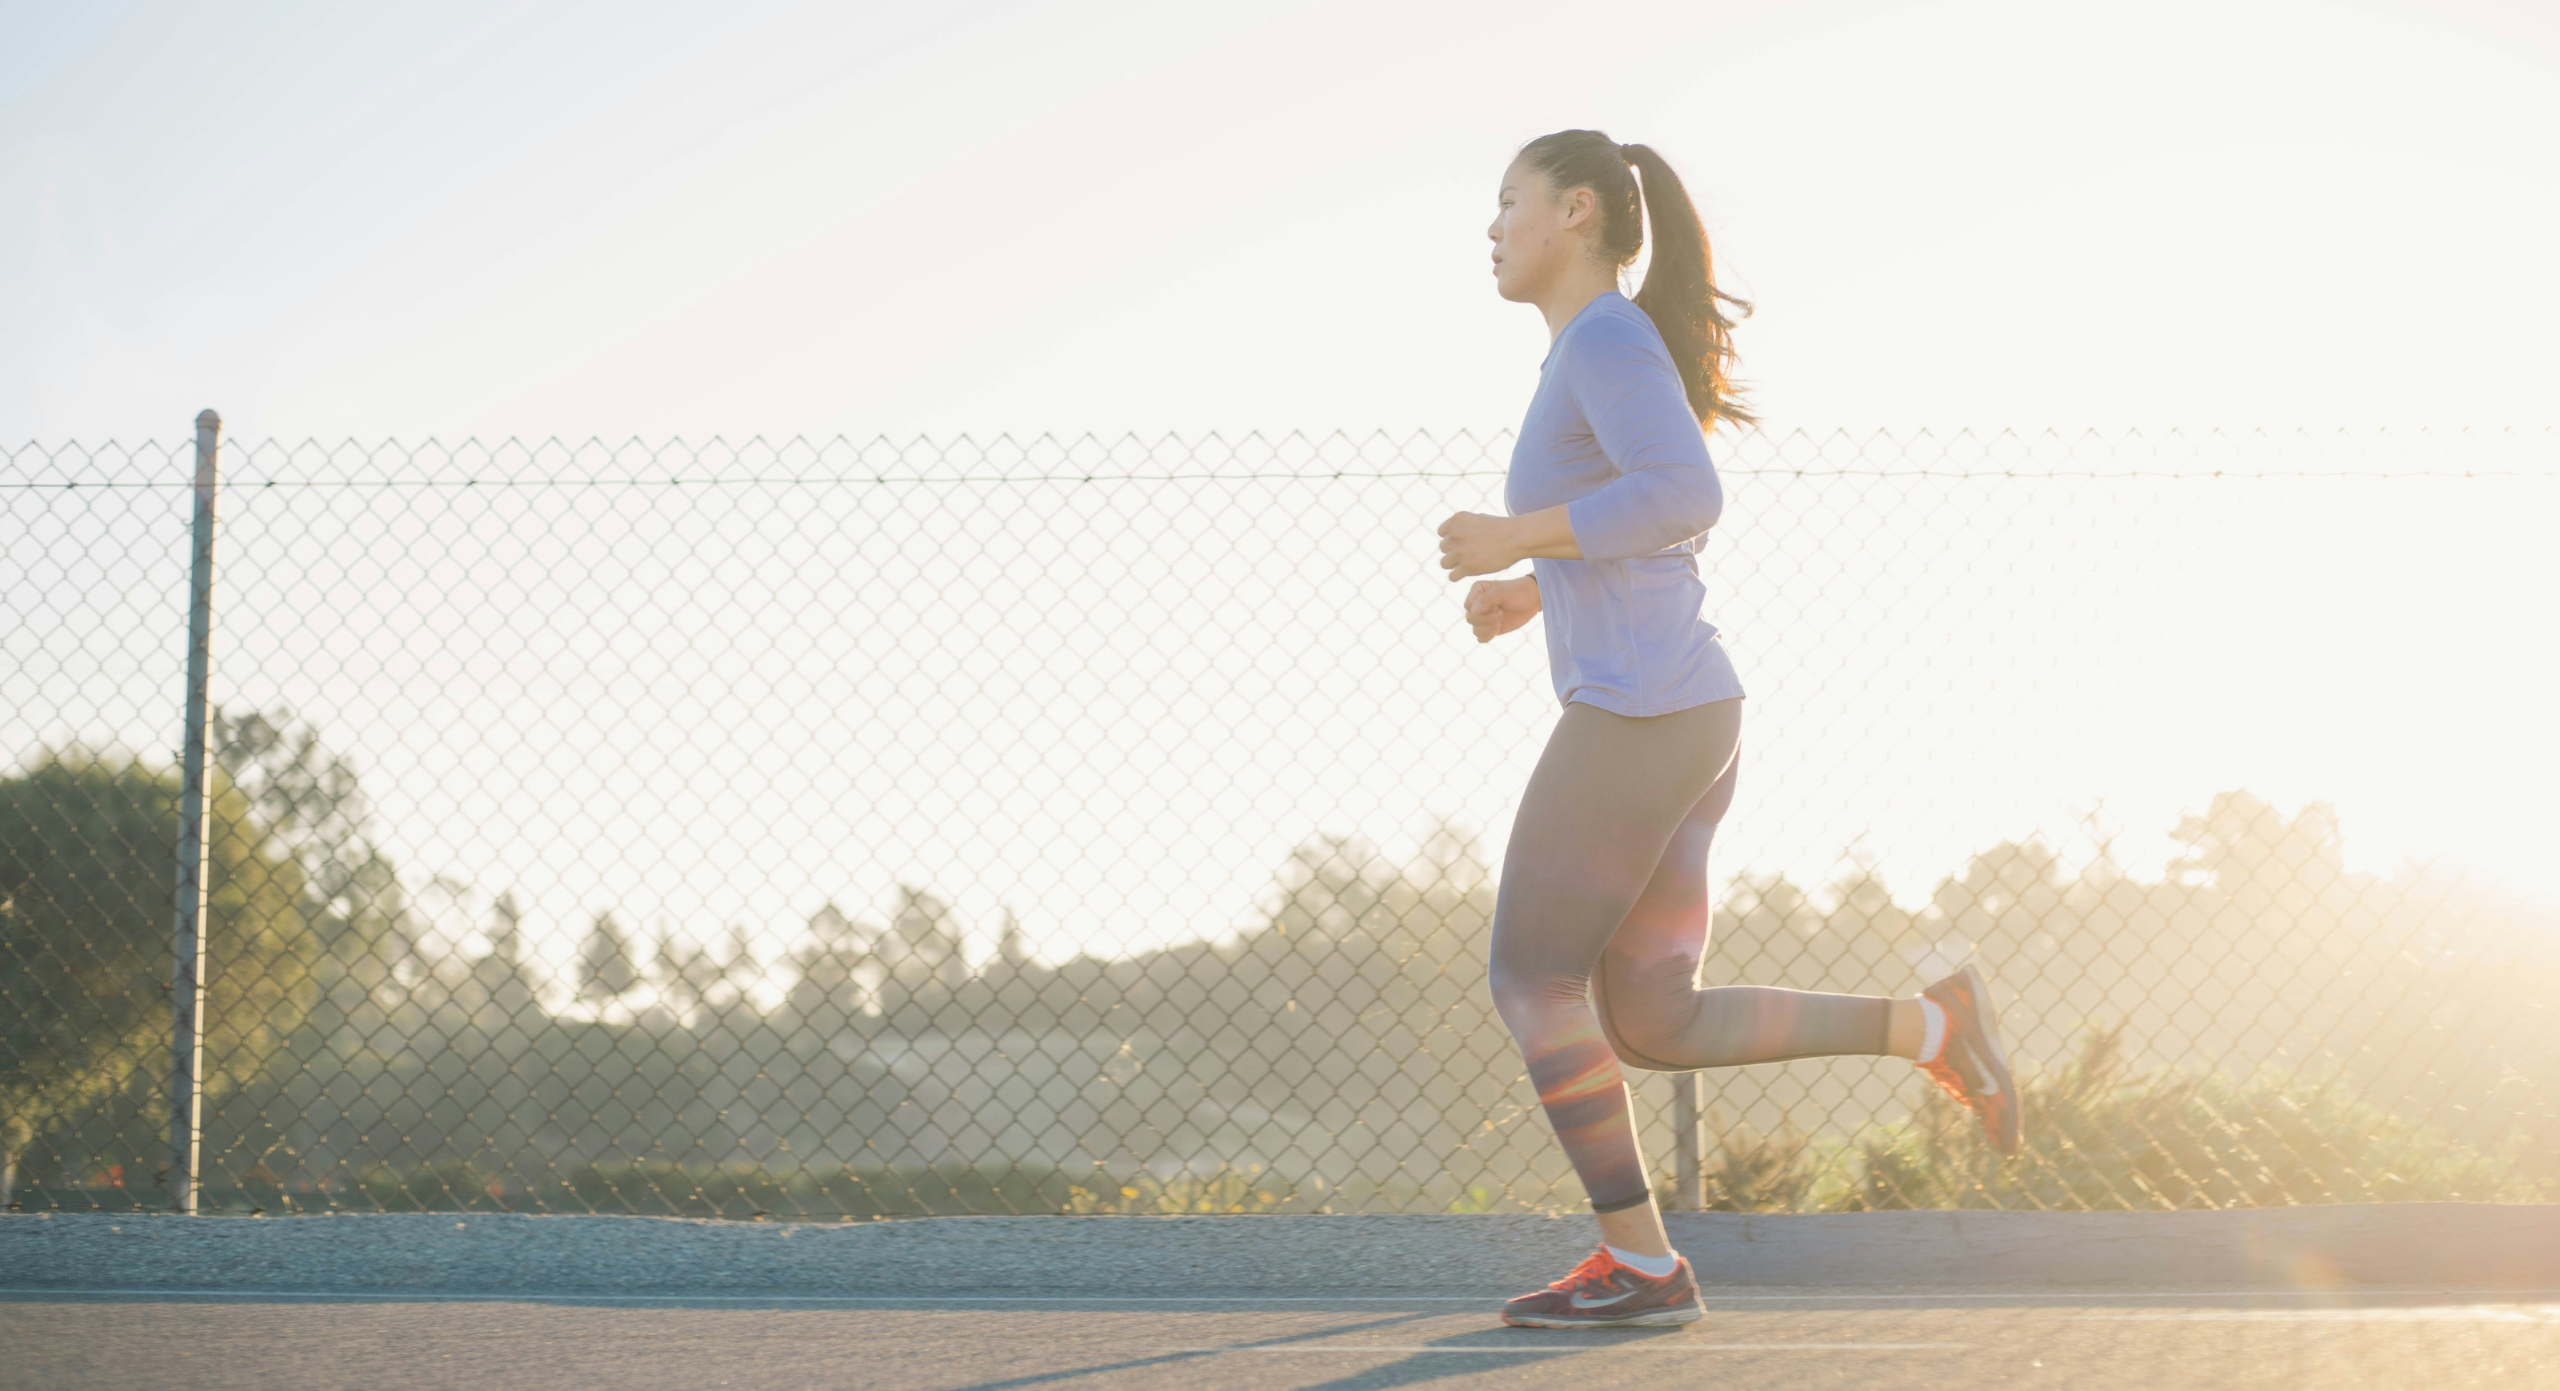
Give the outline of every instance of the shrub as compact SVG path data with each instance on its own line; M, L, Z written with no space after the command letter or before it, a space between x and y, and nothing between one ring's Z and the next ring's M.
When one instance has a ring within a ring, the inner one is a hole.
M1720 1126L1718 1148L1701 1176L1704 1210L1735 1212L1790 1212L1804 1209L1824 1169L1806 1136L1790 1127L1768 1136L1746 1125Z
M2491 1156L2329 1087L2261 1076L2237 1082L2218 1074L2134 1074L2127 1066L2119 1027L2089 1032L2077 1057L2049 1074L2021 1084L2027 1124L2024 1150L2004 1164L1989 1152L1971 1115L1933 1090L1914 1119L1858 1146L1856 1177L1820 1204L1824 1209L1983 1208L2098 1210L2213 1208L2366 1201L2536 1201L2534 1184L2514 1178L2512 1156Z

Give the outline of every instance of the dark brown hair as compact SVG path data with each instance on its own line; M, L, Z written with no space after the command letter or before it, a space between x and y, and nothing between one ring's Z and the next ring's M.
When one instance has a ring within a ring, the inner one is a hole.
M1689 404L1703 427L1721 420L1748 426L1757 419L1742 403L1729 371L1736 358L1730 336L1735 323L1721 307L1730 304L1746 317L1752 306L1719 290L1713 281L1711 255L1701 220L1676 173L1659 154L1643 144L1620 145L1596 130L1565 130L1540 137L1521 147L1519 158L1545 176L1555 193L1586 186L1594 192L1597 214L1594 249L1619 269L1628 266L1643 248L1648 220L1655 245L1645 279L1632 300L1652 319L1680 373Z

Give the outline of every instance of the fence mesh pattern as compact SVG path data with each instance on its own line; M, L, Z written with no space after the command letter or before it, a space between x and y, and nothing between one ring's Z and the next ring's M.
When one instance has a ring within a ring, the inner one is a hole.
M1479 647L1433 562L1441 517L1498 509L1507 435L409 448L226 443L214 588L204 1210L480 1209L840 1218L934 1212L1563 1211L1581 1202L1483 984L1487 931L1512 804L1556 712L1537 628ZM1744 1211L1924 1207L2137 1208L2560 1195L2560 926L2543 900L2444 858L2358 861L2330 801L2246 786L2307 725L2341 767L2508 749L2520 780L2554 764L2524 596L2560 592L2560 568L2530 524L2560 501L2551 435L1749 436L1722 453L1729 505L1701 565L1749 697L1741 797L1718 842L1708 981L1904 994L1968 957L1990 974L2026 1085L2027 1151L1997 1163L1908 1063L1863 1057L1634 1080L1644 1145L1673 1199ZM0 1139L14 1208L160 1206L193 450L28 446L0 467ZM2385 671L2424 660L2429 691L2509 692L2411 714ZM2455 597L2420 639L2398 608L2416 571ZM1686 1193L1670 1177L1685 1142L1704 1170Z

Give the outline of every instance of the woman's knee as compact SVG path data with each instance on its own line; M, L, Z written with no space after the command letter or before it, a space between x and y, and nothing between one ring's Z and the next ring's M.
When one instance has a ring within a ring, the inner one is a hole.
M1698 1001L1694 986L1696 957L1676 957L1645 968L1607 971L1600 994L1601 1015L1611 1047L1626 1062L1655 1071L1670 1065L1661 1060L1679 1054Z
M1504 973L1498 968L1490 974L1491 993L1496 1013L1513 1036L1524 1043L1544 1030L1549 1017L1545 992L1533 981Z
M1603 1016L1608 1025L1605 1032L1611 1048L1622 1063L1648 1070L1663 1070L1664 1065L1660 1060L1666 1038L1658 1034L1640 1037L1629 1032L1624 1022Z
M1496 1013L1516 1039L1525 1043L1569 1025L1574 1011L1584 1008L1587 980L1506 958L1497 950L1489 967L1488 981Z
M1603 1010L1602 1015L1605 1035L1612 1050L1623 1063L1648 1070L1661 1071L1670 1066L1662 1060L1677 1041L1676 1031L1661 1027L1658 1022L1647 1018L1630 1019L1615 1010Z
M1606 1007L1599 1010L1603 1034L1611 1051L1623 1065L1649 1070L1662 1070L1662 1065L1651 1051L1639 1046L1628 1035Z

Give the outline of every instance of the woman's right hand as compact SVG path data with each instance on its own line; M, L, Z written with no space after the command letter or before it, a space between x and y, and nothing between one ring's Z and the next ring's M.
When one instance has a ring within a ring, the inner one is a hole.
M1479 644L1521 627L1541 610L1540 594L1534 577L1525 576L1516 579L1478 581L1470 587L1464 604L1467 618Z

